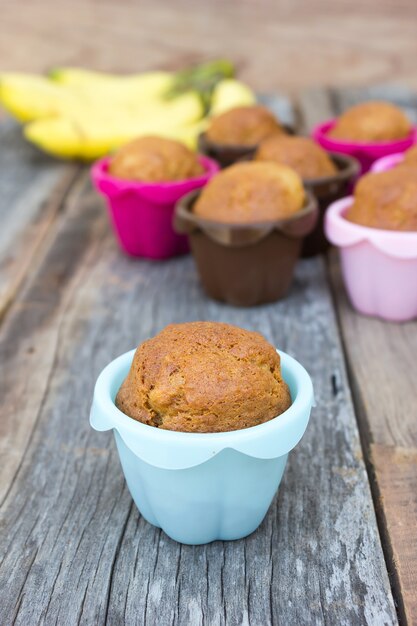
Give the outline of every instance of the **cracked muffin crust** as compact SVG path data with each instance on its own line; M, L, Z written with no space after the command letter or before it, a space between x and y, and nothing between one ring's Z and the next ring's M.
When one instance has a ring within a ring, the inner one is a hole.
M149 182L177 181L196 177L204 173L204 169L198 160L198 155L180 142L154 136L141 137L126 144L117 151L110 161L109 172L112 176L122 179Z
M293 136L275 135L261 142L255 155L255 161L269 161L285 165L295 170L302 179L307 180L330 176L337 174L337 169L327 152L310 138L298 136Z
M401 165L403 164L411 166L417 166L417 145L414 145L413 147L407 150L404 154L404 160Z
M286 132L277 119L266 107L259 105L235 107L211 119L210 124L206 132L207 138L211 141L222 145L251 146L256 145L265 138L274 134L285 134Z
M223 170L214 176L203 189L193 208L193 212L201 218L232 224L241 224L280 220L290 217L302 208L305 200L305 193L301 179L296 172L287 166L269 162L246 162L238 163Z
M408 118L400 108L388 102L378 101L370 101L353 106L340 116L331 130L328 135L334 139L347 140L362 142L377 142L392 141L402 139L408 136L411 131L412 126Z
M131 368L116 397L116 406L128 416L147 425L170 430L189 432L222 432L246 428L263 423L283 413L292 404L289 389L281 375L280 357L272 345L260 334L222 323L212 322L192 322L170 325L153 338L146 341L137 348Z
M369 173L362 177L355 188L354 197L354 202L346 213L346 219L361 225L386 230L409 231L417 231L417 178L415 166L405 164L387 171L378 173Z

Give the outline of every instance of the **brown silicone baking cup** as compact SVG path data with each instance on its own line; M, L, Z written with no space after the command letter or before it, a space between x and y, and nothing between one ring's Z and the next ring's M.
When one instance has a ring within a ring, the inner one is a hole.
M330 176L307 180L303 181L306 188L310 190L317 199L319 210L319 214L316 226L314 229L304 240L302 248L302 257L310 257L325 252L330 246L325 236L323 227L325 211L330 204L339 199L350 194L352 186L360 171L360 165L358 161L352 157L345 155L334 153L328 153L338 170L337 174Z
M211 141L207 137L206 133L201 133L198 140L198 151L207 156L216 160L222 168L227 167L247 156L249 157L253 156L257 149L257 145L250 146L240 145L233 145L223 144ZM287 134L294 135L294 129L289 125L283 124L281 125Z
M295 264L299 256L303 238L313 230L318 216L317 202L311 192L307 191L305 205L301 211L287 219L278 221L253 224L227 224L200 218L193 213L193 206L200 191L188 193L176 205L174 227L178 232L188 234L202 284L208 295L216 300L223 301L236 306L252 306L276 301L285 296L291 284Z

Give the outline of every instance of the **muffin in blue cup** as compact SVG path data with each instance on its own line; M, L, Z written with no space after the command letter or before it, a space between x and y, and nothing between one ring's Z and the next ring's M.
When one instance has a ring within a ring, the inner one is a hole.
M263 520L282 477L289 451L297 444L307 427L313 398L312 383L305 369L285 353L278 353L261 335L226 324L210 322L194 322L169 326L157 336L145 342L136 350L121 356L105 368L97 381L90 420L96 430L113 429L124 474L133 498L144 519L163 530L172 538L186 544L202 544L218 539L237 539L252 533Z

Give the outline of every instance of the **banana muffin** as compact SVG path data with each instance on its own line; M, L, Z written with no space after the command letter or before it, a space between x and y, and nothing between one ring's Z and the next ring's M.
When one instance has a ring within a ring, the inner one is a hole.
M355 189L353 204L346 213L346 219L361 225L385 230L408 231L417 231L417 178L415 166L402 165L385 172L377 173L370 173L361 178Z
M287 218L299 211L303 206L305 199L305 194L302 182L297 173L287 166L269 162L246 162L236 164L216 174L203 189L193 208L193 212L201 218L232 224L240 223L244 224L278 220Z
M413 147L407 150L404 154L404 159L402 163L403 164L408 165L417 166L417 145L414 145Z
M194 178L203 174L204 170L198 159L198 155L179 142L155 136L145 136L132 141L119 149L111 159L108 172L113 176L118 178L136 181L153 182L176 181Z
M384 102L373 101L359 104L350 108L338 118L335 124L328 134L331 137L335 139L356 141L361 142L383 142L399 140L405 138L410 134L412 127L410 121L401 109L390 103Z
M337 169L327 152L311 139L306 137L301 137L280 135L276 135L262 141L257 150L255 156L255 160L260 161L269 161L286 165L294 169L301 178L306 180L332 176L337 173Z
M209 126L206 132L206 136L209 141L225 145L248 146L254 146L267 137L276 134L285 134L286 132L277 119L266 107L259 105L252 105L233 108L218 116L212 118Z
M260 334L222 323L212 322L192 322L170 325L153 338L142 343L137 349L129 372L116 397L116 406L128 416L147 425L169 430L201 433L231 431L246 428L264 423L282 414L292 404L288 386L282 378L279 355L271 344Z

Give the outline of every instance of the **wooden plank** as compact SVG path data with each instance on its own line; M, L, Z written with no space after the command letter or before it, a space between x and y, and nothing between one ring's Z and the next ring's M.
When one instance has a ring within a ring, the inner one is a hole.
M16 416L26 421L31 434L17 472L2 479L6 493L1 510L0 567L0 623L33 624L212 624L343 624L347 626L397 623L349 392L343 358L323 264L319 259L300 263L290 295L284 302L252 309L236 309L210 301L202 293L191 257L160 263L126 259L116 249L99 201L88 189L69 203L44 262L13 306L0 334L2 357L7 360L7 378L2 382L2 409L9 432L18 427ZM95 377L110 360L171 323L195 319L222 320L261 331L271 342L297 357L312 374L317 402L307 434L290 458L282 487L260 529L246 540L195 547L178 545L140 518L126 489L110 434L92 431L87 421ZM0 467L3 472L15 455L13 447L6 446Z
M257 95L259 102L268 107L278 118L283 123L296 127L297 121L294 107L287 97L278 95L265 93Z
M300 127L303 133L309 134L316 125L325 120L330 119L334 116L335 112L333 99L330 90L317 87L312 87L301 92L298 96L296 102L299 118Z
M416 562L417 512L417 449L394 447L372 443L371 448L371 458L378 481L377 486L379 490L381 501L381 515L385 515L384 524L385 542L391 553L391 557L396 566L399 587L402 591L401 604L401 613L404 617L403 623L416 624L417 608L417 571ZM408 558L403 557L408 554Z
M38 416L35 406L41 405L49 382L45 371L52 366L55 351L46 349L54 346L55 330L49 326L48 311L61 297L65 286L75 269L74 264L78 254L84 251L88 232L77 231L77 221L72 232L73 240L66 240L66 249L48 257L49 268L44 268L44 284L36 289L30 302L20 301L18 305L21 325L17 331L15 351L11 343L2 343L0 348L1 362L8 365L3 368L0 384L3 394L14 383L17 391L16 404L3 404L0 424L0 465L1 469L0 488L0 503L3 499L20 466ZM79 186L74 189L71 199L76 200L79 187L85 184L85 179L80 181ZM67 228L70 233L72 227L70 202ZM32 334L36 328L38 332L38 343L32 341ZM68 255L61 259L62 254Z
M417 525L416 520L417 498L417 437L416 376L415 351L417 347L417 322L402 324L389 323L362 316L353 311L343 288L340 267L335 258L331 264L331 274L348 364L350 380L366 454L370 457L371 470L375 483L376 507L392 577L401 616L404 623L413 624L417 622L417 588L416 583L417 561Z
M337 255L333 253L329 266L349 370L349 376L367 460L372 478L377 513L399 613L404 623L417 623L417 587L416 583L417 561L417 528L416 519L417 497L417 427L415 350L417 346L417 323L391 324L355 314L348 301L343 286ZM382 85L367 89L331 90L305 93L301 99L306 126L310 128L320 120L331 117L357 102L369 99L387 99L405 108L412 119L417 120L417 96L404 86Z
M415 353L417 346L417 323L413 322L404 324L389 323L357 314L349 303L343 286L340 267L334 254L331 265L331 276L333 281L345 346L352 378L352 388L356 397L360 413L367 422L368 438L372 442L385 446L417 448L416 366Z
M28 144L22 137L20 128L9 119L0 120L0 143L3 147L0 151L0 218L2 226L0 230L0 319L4 313L33 262L35 256L60 208L62 200L72 183L78 169L74 164L64 164L43 155Z

